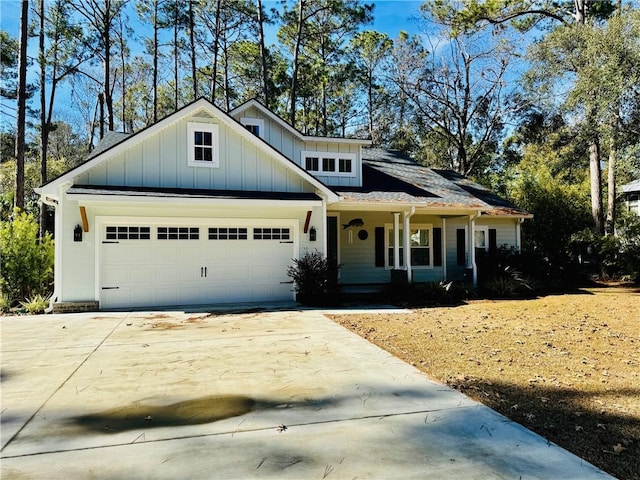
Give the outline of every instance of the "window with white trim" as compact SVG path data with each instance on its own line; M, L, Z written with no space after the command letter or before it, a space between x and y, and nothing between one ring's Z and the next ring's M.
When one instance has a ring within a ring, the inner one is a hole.
M255 135L261 138L264 138L264 120L257 118L245 117L241 117L240 122L246 129L250 131Z
M489 247L489 238L488 227L475 227L474 234L474 238L475 248L478 249L488 251Z
M627 199L627 206L628 212L632 212L637 214L640 215L640 194L630 194Z
M191 166L216 168L219 167L219 161L218 148L219 142L218 125L205 123L199 123L191 122L187 124L188 140L188 164Z
M308 151L302 151L302 163L307 171L312 172L318 172L323 175L332 176L356 176L355 165L356 155L351 153L326 152Z
M429 224L411 225L410 235L411 263L413 269L417 269L432 268L433 263L432 234L432 225ZM394 254L395 236L392 223L385 225L386 233L386 268L394 268ZM399 231L399 252L400 260L399 265L404 268L404 232L402 228Z

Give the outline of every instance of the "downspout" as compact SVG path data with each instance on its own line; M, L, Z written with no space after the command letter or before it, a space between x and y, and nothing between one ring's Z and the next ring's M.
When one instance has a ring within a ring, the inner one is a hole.
M59 296L58 289L59 288L58 273L59 268L55 268L59 264L60 254L61 256L59 237L60 239L60 231L58 213L57 214L58 201L54 199L51 199L42 194L39 202L54 208L55 220L54 230L55 234L54 247L54 290L49 301L49 305L45 310L46 314L53 312L53 306Z
M409 212L404 212L403 217L404 223L403 227L404 261L405 268L407 272L407 281L410 285L412 282L412 275L411 254L410 231L410 219L415 213L415 208L416 207L412 206Z

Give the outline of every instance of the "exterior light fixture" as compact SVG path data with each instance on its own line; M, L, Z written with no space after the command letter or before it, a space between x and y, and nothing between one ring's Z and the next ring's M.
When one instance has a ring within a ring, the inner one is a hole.
M74 242L81 242L82 240L82 228L79 224L75 226L74 231Z
M315 227L311 227L309 231L309 240L315 242L316 240L316 231Z

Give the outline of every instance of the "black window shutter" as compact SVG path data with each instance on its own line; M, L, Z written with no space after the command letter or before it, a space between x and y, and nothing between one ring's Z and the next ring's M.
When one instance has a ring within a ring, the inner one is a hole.
M384 227L375 227L375 267L385 267L385 231Z
M495 229L489 229L489 253L491 254L495 254L497 250L497 230Z
M433 236L434 262L434 266L443 266L442 249L442 228L433 228Z
M457 265L461 266L465 265L465 249L466 251L465 242L465 229L456 229L456 237L457 259Z

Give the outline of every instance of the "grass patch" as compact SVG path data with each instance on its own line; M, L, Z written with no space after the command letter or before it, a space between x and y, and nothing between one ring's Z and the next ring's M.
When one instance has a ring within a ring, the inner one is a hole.
M381 314L333 315L334 320L420 369L430 376L459 390L621 479L640 480L640 289L620 287L585 289L576 294L549 296L532 300L474 301L458 307L418 309L408 314Z

